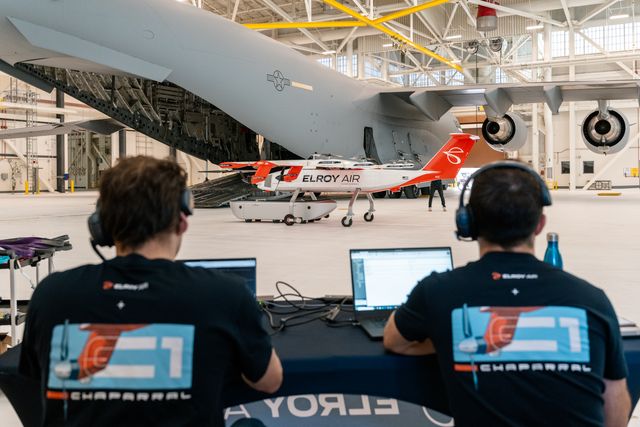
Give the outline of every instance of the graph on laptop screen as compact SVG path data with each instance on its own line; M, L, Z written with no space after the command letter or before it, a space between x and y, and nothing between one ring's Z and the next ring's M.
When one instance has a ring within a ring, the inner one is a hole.
M406 301L409 293L420 280L434 272L444 272L452 269L452 256L450 248L405 248L401 249L352 250L350 251L354 305L356 311L387 310L393 310Z
M193 267L200 267L217 271L227 274L234 275L242 279L253 295L256 295L256 267L257 263L255 258L247 258L243 259L213 259L187 260L183 261L186 266Z

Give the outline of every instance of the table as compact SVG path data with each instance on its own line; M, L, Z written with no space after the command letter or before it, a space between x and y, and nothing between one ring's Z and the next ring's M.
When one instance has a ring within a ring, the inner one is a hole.
M224 393L224 406L232 406L271 397L305 394L328 393L361 394L394 398L429 407L443 413L448 413L448 405L435 356L409 357L385 353L380 342L371 341L359 327L330 328L320 322L314 322L283 331L273 337L273 343L283 362L285 377L282 387L275 395L267 395L254 391L239 381L230 382ZM31 426L38 418L37 408L39 385L16 375L20 348L16 347L0 357L0 386L13 405L25 426ZM640 396L640 338L631 338L623 341L629 373L628 381L634 407Z
M26 259L19 259L14 251L0 249L0 256L6 256L10 258L7 262L0 264L0 270L5 269L9 269L10 293L10 317L9 322L10 326L11 342L14 346L18 343L17 338L17 325L24 321L24 316L19 316L18 309L18 303L16 295L16 287L15 270L28 266L35 267L36 271L35 284L39 283L40 279L40 262L44 260L48 260L48 274L51 274L53 270L53 257L55 253L55 249L47 250L36 250L34 256ZM7 324L1 321L0 324Z
M287 329L272 337L272 341L282 361L285 373L283 385L275 395L268 395L254 391L243 383L232 383L225 392L224 404L226 407L271 397L305 394L331 393L360 394L383 397L390 397L429 407L443 413L448 413L448 404L444 389L444 385L435 356L415 357L396 355L385 352L380 341L372 341L361 328L355 326L332 328L319 321ZM640 364L640 346L638 357Z

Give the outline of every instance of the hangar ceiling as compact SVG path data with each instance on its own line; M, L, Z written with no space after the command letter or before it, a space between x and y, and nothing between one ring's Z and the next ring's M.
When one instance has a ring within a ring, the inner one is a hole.
M435 3L431 7L384 22L384 27L452 62L447 65L398 40L370 26L335 28L269 28L258 31L315 58L323 64L355 77L380 81L390 85L432 86L477 83L527 82L545 80L543 68L552 68L553 80L570 80L572 71L588 80L594 78L639 78L635 59L640 41L640 6L629 0L503 0L493 7L493 0L422 1L414 0L344 0L341 4L356 13L374 19L398 13L411 7ZM298 24L354 21L353 17L331 4L332 0L182 0L243 24L294 25ZM478 31L478 7L497 8L497 29L492 31ZM345 58L350 54L357 56L350 67ZM459 65L464 71L452 70L452 64Z

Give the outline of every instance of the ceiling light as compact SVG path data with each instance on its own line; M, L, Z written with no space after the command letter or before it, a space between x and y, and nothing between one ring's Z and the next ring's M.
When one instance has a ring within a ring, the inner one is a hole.
M629 17L629 14L625 13L621 14L618 14L610 16L610 19L613 20L624 19Z
M321 53L324 55L331 55L336 53L336 51L334 50L328 50Z
M451 35L444 38L447 40L461 39L462 37L461 33L456 35Z
M527 31L538 30L544 29L544 25L540 24L536 24L536 25L527 26L526 29Z
M386 43L381 46L384 48L386 48L393 47L393 43Z

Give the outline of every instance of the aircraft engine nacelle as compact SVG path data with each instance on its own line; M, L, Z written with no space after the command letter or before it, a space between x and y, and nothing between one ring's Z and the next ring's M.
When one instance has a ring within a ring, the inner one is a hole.
M485 119L482 126L482 135L491 148L497 151L515 151L523 147L527 139L527 127L521 117L513 112L509 112L502 117L493 117Z
M586 117L582 125L582 137L588 149L594 153L603 154L612 154L621 151L627 143L629 138L629 124L627 118L621 113L613 109L607 109L604 115L598 110L591 113Z

